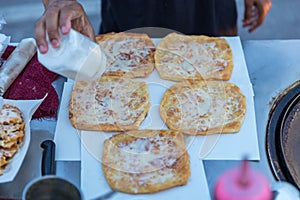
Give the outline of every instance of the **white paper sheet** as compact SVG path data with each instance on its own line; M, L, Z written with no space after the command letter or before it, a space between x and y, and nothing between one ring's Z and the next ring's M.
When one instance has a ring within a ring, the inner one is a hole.
M23 143L20 148L6 167L4 172L0 177L0 183L3 183L13 181L19 170L26 155L30 142L30 121L34 113L46 97L46 95L43 99L37 100L14 100L2 99L2 97L0 97L0 101L4 100L3 101L3 104L9 104L18 107L22 112L24 116L25 126L25 133L23 141Z
M81 156L82 160L81 165L81 188L86 199L92 199L107 193L111 190L104 176L102 171L101 160L104 140L110 137L114 133L109 133L86 131L82 131L82 147ZM132 195L118 192L109 199L114 200L152 200L156 199L165 200L171 200L178 199L176 200L193 199L210 199L209 189L207 185L206 178L202 161L197 158L197 156L192 156L190 155L191 175L187 184L187 185L176 187L163 191L152 194L140 195Z
M249 76L241 44L239 37L225 37L232 49L234 66L231 78L228 82L235 84L240 88L242 92L246 97L246 105L247 107L245 119L239 132L232 134L220 134L205 136L191 136L187 137L190 141L189 145L198 146L198 156L200 159L211 160L241 160L245 155L250 160L258 160L260 159L255 116L254 102L253 98L254 94L251 82ZM155 70L149 77L138 79L147 82L150 94L151 107L147 117L141 125L140 129L168 129L164 124L159 115L159 107L161 99L165 91L172 85L176 84L176 82L163 80L159 78L159 73ZM160 39L153 39L154 43L157 45Z
M254 95L247 69L241 44L239 37L225 37L232 49L234 62L234 67L232 76L229 82L233 83L239 86L241 90L246 97L247 109L246 117L239 133L234 134L203 136L192 137L188 136L185 137L190 156L191 166L191 176L188 184L182 187L178 187L151 195L142 195L134 196L121 193L117 193L112 199L124 200L137 199L186 199L191 197L205 199L210 199L203 167L201 159L214 160L241 160L246 154L250 160L259 160L259 153L255 118L253 96ZM72 126L68 118L68 104L71 94L73 81L68 81L65 85L59 115L55 136L55 140L57 144L56 157L57 160L81 160L81 186L86 199L94 198L111 190L110 189L103 175L99 158L102 154L103 141L114 133L107 133L83 131L81 133L83 141L80 148L80 141L78 137L78 132ZM166 89L176 82L161 80L156 70L147 78L139 79L147 82L150 94L151 107L147 116L139 129L167 129L160 117L159 112L159 107L160 101ZM88 152L85 146L91 144ZM160 39L153 39L156 44Z
M242 92L246 97L247 110L244 122L239 133L222 135L199 136L191 138L190 139L194 145L198 146L198 157L202 159L211 160L241 160L246 154L250 160L260 160L254 106L253 95L254 95L243 53L241 43L239 37L225 37L232 49L234 66L232 76L229 82L233 83L239 86ZM78 138L78 133L72 126L68 118L68 102L70 98L73 81L68 81L63 92L62 102L60 110L55 137L57 143L56 160L80 160L80 142ZM177 82L162 80L155 69L149 77L140 79L148 83L150 93L151 105L148 116L141 125L141 129L168 129L163 123L158 112L161 98L167 88L176 83ZM160 39L153 39L154 43L157 44Z
M205 160L241 160L246 154L249 160L260 160L256 124L253 96L251 84L247 83L246 75L243 75L246 71L243 71L240 76L240 80L236 83L240 88L242 92L246 97L246 103L247 107L245 119L239 132L231 134L219 134L204 136L187 136L190 141L189 145L193 145L198 147L198 157ZM139 79L147 82L150 94L150 109L146 118L141 125L139 129L168 129L161 119L159 112L159 106L164 93L171 85L176 84L176 82L161 80L156 70L148 78Z
M54 140L56 144L56 153L55 158L56 160L69 161L80 161L80 139L79 135L80 131L74 128L71 123L69 119L69 107L68 107L70 99L73 86L73 83L65 82L62 96L61 100L62 99L59 110Z

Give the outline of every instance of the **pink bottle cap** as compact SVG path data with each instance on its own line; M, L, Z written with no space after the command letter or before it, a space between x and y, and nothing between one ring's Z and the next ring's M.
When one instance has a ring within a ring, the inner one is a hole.
M217 182L215 186L214 195L216 200L271 200L272 196L270 186L266 178L262 174L257 171L251 169L248 164L248 160L244 160L240 167L229 170L222 175Z

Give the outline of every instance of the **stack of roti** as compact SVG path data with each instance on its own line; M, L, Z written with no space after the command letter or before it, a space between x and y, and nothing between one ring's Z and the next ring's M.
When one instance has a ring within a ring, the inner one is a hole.
M16 107L8 104L4 104L0 110L0 174L3 174L6 166L7 166L10 160L11 160L18 150L23 141L24 136L25 132L25 124L23 115L21 111Z

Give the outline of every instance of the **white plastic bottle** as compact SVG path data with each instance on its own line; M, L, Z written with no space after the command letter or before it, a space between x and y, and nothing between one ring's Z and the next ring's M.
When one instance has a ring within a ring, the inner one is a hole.
M48 52L45 54L43 54L38 51L38 58L39 62L43 64L47 68L52 71L66 77L77 81L82 80L90 81L96 79L102 75L106 68L106 58L99 45L91 40L87 37L72 29L69 34L65 35L60 34L61 39L61 43L59 48L53 48L48 40Z

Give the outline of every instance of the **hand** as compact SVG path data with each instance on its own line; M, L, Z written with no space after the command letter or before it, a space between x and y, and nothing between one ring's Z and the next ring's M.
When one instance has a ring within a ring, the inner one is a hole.
M245 5L245 9L243 23L243 27L249 27L249 32L252 32L258 27L262 24L268 12L272 5L271 0L244 0Z
M36 22L35 27L35 37L36 43L41 53L46 53L48 50L48 45L46 41L46 34L48 34L49 40L54 48L60 47L60 43L59 28L64 35L69 33L71 28L72 28L78 31L94 40L94 31L83 8L81 4L76 1L72 0L49 0L46 4L44 0L45 7L45 11L42 17Z

